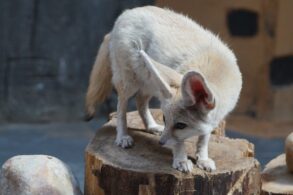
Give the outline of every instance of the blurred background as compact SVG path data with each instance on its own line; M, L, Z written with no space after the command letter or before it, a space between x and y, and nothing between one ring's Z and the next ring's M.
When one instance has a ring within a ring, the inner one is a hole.
M83 114L84 99L90 71L103 36L111 30L115 20L123 10L144 5L156 5L162 7L168 7L189 16L221 37L234 51L238 59L239 65L243 74L244 84L239 104L233 113L227 119L228 136L245 138L254 143L256 148L256 157L263 166L270 160L282 152L284 147L283 140L293 129L293 28L292 24L293 14L293 1L287 0L245 0L233 1L201 0L187 0L183 1L169 0L53 0L48 1L34 0L0 0L0 165L15 154L33 154L40 153L56 156L70 165L82 185L83 185L83 151L96 129L106 121L109 113L116 110L116 103L115 92L110 96L104 104L99 107L96 119L88 123L82 122ZM135 109L133 102L129 109Z

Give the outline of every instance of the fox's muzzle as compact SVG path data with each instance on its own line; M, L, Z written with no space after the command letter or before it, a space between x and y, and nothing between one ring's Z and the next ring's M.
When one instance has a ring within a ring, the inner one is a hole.
M161 140L160 138L159 144L163 146L163 144L164 146L166 142Z
M169 138L170 138L169 133L163 133L159 141L160 146L161 145L165 145Z

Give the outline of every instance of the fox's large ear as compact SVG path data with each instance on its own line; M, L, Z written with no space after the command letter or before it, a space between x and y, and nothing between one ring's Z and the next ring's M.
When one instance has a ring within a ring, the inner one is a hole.
M203 76L199 73L194 71L190 71L184 75L181 86L182 91L182 95L185 107L189 107L194 108L204 109L204 111L208 111L212 110L215 106L215 99L206 81Z
M144 61L146 65L146 66L155 80L156 81L156 85L157 91L160 91L160 96L163 98L167 99L172 97L172 93L169 85L168 84L162 77L157 69L155 64L157 64L158 66L159 63L150 58L143 50L140 50L139 52Z

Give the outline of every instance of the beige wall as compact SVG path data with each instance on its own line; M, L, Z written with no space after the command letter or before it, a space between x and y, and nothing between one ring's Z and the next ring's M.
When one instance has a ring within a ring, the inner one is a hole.
M265 0L261 1L249 0L227 1L227 0L220 1L216 0L186 0L182 1L174 0L157 0L156 5L162 7L168 7L182 13L186 14L221 37L234 51L238 59L239 65L242 72L244 81L242 93L239 104L235 112L239 114L256 113L259 118L267 119L286 120L293 120L293 91L291 86L280 89L272 88L269 79L269 65L271 60L276 56L287 54L293 54L293 25L290 25L293 21L293 1L287 0ZM226 18L228 12L233 9L246 9L254 11L258 13L258 32L255 36L249 37L241 37L231 36L228 31ZM278 115L281 109L283 114Z

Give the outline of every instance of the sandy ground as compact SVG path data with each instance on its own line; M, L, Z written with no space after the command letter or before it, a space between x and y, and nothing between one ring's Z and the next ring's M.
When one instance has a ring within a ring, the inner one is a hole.
M62 160L70 166L80 183L81 189L83 189L84 181L84 150L93 135L100 125L102 125L105 119L97 120L87 123L83 122L69 123L31 124L12 124L0 125L0 163L1 165L9 158L15 155L28 154L45 154L54 156ZM283 138L263 138L259 136L246 135L238 132L231 131L227 131L227 136L235 138L244 138L255 144L256 153L256 157L263 166L272 159L283 152L284 148Z

